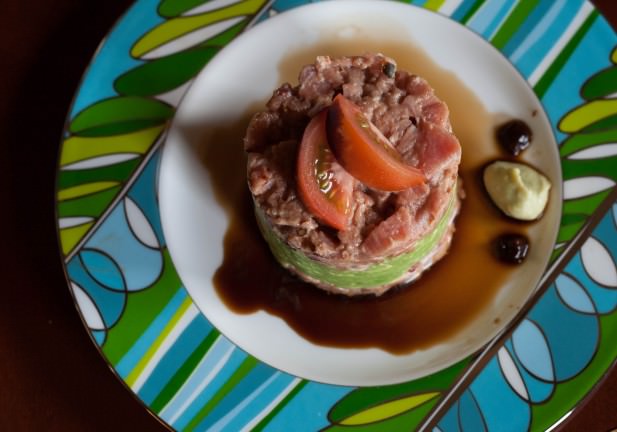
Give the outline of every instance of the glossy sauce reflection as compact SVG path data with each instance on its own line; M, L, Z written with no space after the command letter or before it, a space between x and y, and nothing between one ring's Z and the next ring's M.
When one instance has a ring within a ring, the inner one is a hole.
M430 346L452 336L480 313L494 297L513 267L497 262L491 254L490 242L501 233L511 231L523 232L522 226L504 219L487 199L480 181L480 172L484 164L500 154L492 136L497 119L486 112L480 101L451 73L437 66L418 48L402 42L375 42L368 39L350 41L324 42L289 55L280 66L281 82L297 83L297 75L302 65L312 62L316 55L340 56L369 51L379 51L397 60L398 67L425 77L450 108L453 127L463 146L463 158L460 172L467 195L456 223L456 232L449 254L411 285L395 289L380 297L349 298L328 294L296 279L278 265L270 253L255 224L252 202L245 183L245 161L241 141L250 113L238 123L220 129L207 146L204 162L210 171L217 197L229 214L230 224L224 243L224 261L213 278L216 290L227 306L237 313L244 314L264 310L285 320L298 334L316 344L339 347L377 347L393 353L403 353ZM230 143L226 146L217 145L223 141Z

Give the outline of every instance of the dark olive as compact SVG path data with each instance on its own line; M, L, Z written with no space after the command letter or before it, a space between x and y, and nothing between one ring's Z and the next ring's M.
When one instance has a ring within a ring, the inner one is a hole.
M515 156L519 154L530 145L533 137L531 129L526 123L521 120L516 120L516 119L505 123L498 127L496 133L497 139L500 144L506 151Z
M527 256L529 249L529 242L527 238L520 234L504 234L497 238L494 243L494 251L497 258L504 262L515 264L519 264L523 262Z
M396 69L396 65L388 62L384 64L383 69L383 73L390 78L393 78L395 75Z

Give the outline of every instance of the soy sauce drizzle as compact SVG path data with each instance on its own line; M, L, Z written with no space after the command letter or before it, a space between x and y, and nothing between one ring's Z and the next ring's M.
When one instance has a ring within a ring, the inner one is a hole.
M512 270L512 266L498 261L492 256L491 241L500 234L520 227L500 215L486 199L480 179L481 167L497 153L497 146L492 146L495 122L477 98L454 74L439 67L421 50L409 43L376 41L367 36L366 40L336 41L325 40L307 49L295 51L286 57L280 67L281 81L297 82L297 75L302 65L312 62L317 55L337 56L376 50L397 60L398 67L425 77L450 108L453 127L463 147L463 159L460 171L466 194L461 211L456 221L456 231L449 254L410 286L396 288L380 297L350 298L329 294L293 277L274 260L255 223L252 200L246 186L245 173L246 161L240 144L251 113L237 123L221 128L206 144L204 163L209 170L217 198L229 214L230 224L224 240L224 260L214 276L214 284L218 294L229 308L239 314L249 314L262 310L281 318L302 337L316 344L347 348L376 347L394 353L405 353L434 345L454 335L486 308Z

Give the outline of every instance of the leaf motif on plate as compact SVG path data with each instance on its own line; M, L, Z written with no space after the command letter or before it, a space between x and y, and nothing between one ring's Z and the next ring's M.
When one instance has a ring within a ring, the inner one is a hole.
M563 245L574 238L597 208L615 186L617 182L617 172L614 168L617 164L617 92L617 86L611 81L617 74L617 49L613 48L611 55L612 65L589 78L581 87L581 95L585 98L585 102L564 115L558 124L558 130L571 135L561 144L560 153L562 159L564 202L562 221L557 242L563 244L554 252L553 259L563 250Z
M75 298L75 300L80 309L88 327L92 330L105 330L105 325L98 309L91 297L77 284L71 281L70 286Z
M572 277L570 275L562 274L557 278L555 283L558 295L567 306L576 311L584 313L596 313L596 309L594 303L586 290Z
M606 177L598 176L589 176L587 177L581 177L569 179L564 182L563 188L564 200L570 200L585 197L605 191L615 185L615 181Z
M610 118L617 114L617 99L602 99L600 100L592 100L572 111L563 117L559 124L560 130L566 133L575 133L589 128L597 122Z
M529 398L525 384L518 370L514 361L506 348L503 347L499 349L497 354L499 365L503 373L505 378L514 391L523 399L528 400Z
M182 38L203 28L217 24L221 22L231 22L230 20L247 17L255 14L266 4L266 0L245 0L247 1L237 2L225 7L195 15L175 17L164 22L151 30L139 39L133 46L131 50L131 55L136 58L142 58L146 59L153 55L152 52L159 49L175 40ZM190 35L188 40L182 44L182 49L199 44L215 34L208 34L202 37L192 38ZM156 57L167 54L156 54ZM219 32L224 30L219 27Z
M412 428L420 422L437 401L443 390L447 389L458 374L462 371L470 360L466 359L436 374L401 384L377 387L358 388L339 400L332 408L328 414L328 418L332 425L326 430L333 431L343 428L347 430L357 428L362 431L369 430L390 430L403 421L407 428Z
M617 142L617 129L611 130L607 130L582 134L574 134L567 138L560 146L560 155L563 157L569 157L574 154L587 150L596 146Z
M577 160L607 158L605 157L617 156L617 143L608 143L589 148L575 153L569 156L569 159Z
M91 137L102 136L110 136L130 133L166 123L174 114L173 107L154 99L131 96L118 96L101 101L86 108L74 117L69 126L69 132L74 135Z
M113 84L119 93L127 95L152 96L167 92L181 85L194 77L213 56L217 53L220 48L216 46L201 46L148 62L133 69L120 76ZM233 29L235 31L239 31L238 27Z
M394 417L411 410L429 401L440 394L437 392L424 393L416 394L380 404L380 405L369 408L364 411L355 414L342 420L339 424L347 426L358 426L378 422Z
M167 18L173 18L183 14L188 13L201 5L213 3L218 3L218 1L206 0L161 0L158 6L157 11L160 16Z
M116 186L118 186L118 182L114 181L100 181L96 182L92 182L70 187L59 191L57 197L59 202L69 200L107 190Z
M558 235L557 242L559 246L558 249L563 249L566 243L576 235L584 225L587 219L593 212L606 198L610 191L605 190L600 192L582 197L578 199L564 201L562 218ZM557 254L552 257L555 258Z
M604 286L612 288L617 288L617 269L613 258L605 246L593 237L589 237L581 248L581 255L583 264L588 275L597 283Z
M158 248L159 246L158 240L156 235L146 216L136 203L127 196L124 200L124 204L126 216L130 229L138 240L145 245L152 248Z
M96 218L105 210L120 190L120 185L116 186L74 198L61 201L58 202L58 214L60 218L71 217L87 217Z

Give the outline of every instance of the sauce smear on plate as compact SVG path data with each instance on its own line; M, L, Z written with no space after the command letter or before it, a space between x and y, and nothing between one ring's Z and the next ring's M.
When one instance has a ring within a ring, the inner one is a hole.
M376 41L356 38L352 40L325 40L307 49L295 51L280 65L281 81L296 82L298 71L318 55L336 56L375 51L395 59L400 67L424 77L449 106L453 128L463 147L463 156L460 172L466 194L456 225L453 243L447 256L410 285L396 288L380 297L350 298L329 294L295 278L280 266L272 256L256 225L251 198L246 186L244 154L241 143L252 109L240 122L219 127L205 144L203 160L210 173L216 197L229 214L230 225L224 239L224 259L214 277L215 289L226 305L236 313L247 314L262 310L281 318L301 336L314 343L333 347L358 348L375 347L394 353L405 353L431 346L452 336L486 308L508 277L513 267L498 261L492 254L490 242L504 232L526 232L524 227L503 217L492 205L484 192L480 177L482 167L500 153L492 135L497 120L486 111L478 99L454 74L439 67L421 50L408 43ZM493 321L498 324L501 318L496 316Z

